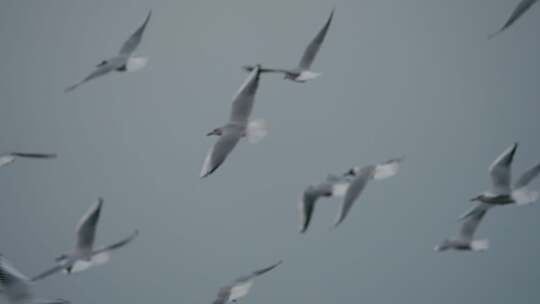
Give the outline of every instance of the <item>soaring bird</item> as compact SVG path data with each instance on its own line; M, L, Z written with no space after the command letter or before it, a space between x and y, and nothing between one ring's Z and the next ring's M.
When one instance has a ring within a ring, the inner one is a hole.
M335 222L334 227L336 227L343 222L355 202L365 188L367 184L370 180L381 180L396 175L398 171L403 158L395 158L379 164L362 167L355 166L345 174L353 177L346 192Z
M101 61L96 67L94 71L81 81L65 89L65 92L69 92L75 89L81 85L91 80L107 74L114 71L122 72L131 71L135 71L143 68L147 62L147 58L143 57L133 57L132 55L141 42L145 30L151 16L151 11L149 11L148 15L141 26L131 35L127 41L125 41L117 55L111 58Z
M10 304L69 304L70 302L64 299L48 300L43 300L35 299L32 293L30 280L24 275L11 265L9 261L5 257L0 254L0 292L7 300Z
M111 245L96 249L94 247L94 243L96 231L103 203L103 199L99 198L97 202L82 216L77 227L77 240L75 250L70 253L63 254L56 258L57 265L32 278L32 282L42 279L62 270L67 274L83 271L93 266L103 264L109 261L111 252L126 245L138 236L138 231L136 230L128 237L118 242Z
M53 159L57 157L57 155L55 154L30 153L29 153L14 152L0 155L0 167L6 166L16 161L17 158L44 159Z
M253 107L260 77L260 67L258 64L247 78L234 97L229 121L224 126L215 129L208 133L207 136L215 135L219 137L217 141L209 151L204 161L200 176L202 178L206 177L218 169L223 163L242 137L247 137L249 142L257 142L267 135L267 124L262 120L249 120Z
M319 198L324 197L340 197L344 195L350 182L351 181L344 176L329 175L325 181L317 185L309 185L304 191L298 206L300 217L300 233L305 233L307 230L312 218L315 208L315 206Z
M527 11L538 1L536 0L521 0L519 4L517 5L504 25L497 31L489 35L489 40L490 39L505 31L506 30L511 26Z
M311 67L323 43L332 21L335 9L333 9L325 24L309 44L305 50L298 66L291 69L280 69L268 68L264 67L260 69L262 73L280 73L284 74L284 78L296 82L302 83L308 80L314 79L322 75L311 70ZM242 68L247 71L252 71L254 67L249 65Z
M495 206L508 205L512 204L521 205L532 203L538 199L539 195L538 191L532 191L527 188L530 182L536 178L540 173L540 162L524 172L520 178L513 184L511 184L511 167L518 145L519 144L515 143L509 147L500 155L494 161L489 168L489 172L491 180L491 189L471 199L472 202L479 202L466 213L460 217L462 219L480 211L489 209Z
M224 304L232 302L237 302L237 300L247 295L249 292L255 278L265 273L270 271L275 268L283 262L281 261L277 262L277 263L265 268L255 271L248 275L240 277L230 284L221 288L218 293L217 297L212 304Z
M458 239L448 239L444 240L441 244L435 247L435 251L442 252L450 249L464 251L476 251L487 250L489 247L489 240L474 240L473 238L479 224L484 217L488 210L479 210L464 220L460 232Z

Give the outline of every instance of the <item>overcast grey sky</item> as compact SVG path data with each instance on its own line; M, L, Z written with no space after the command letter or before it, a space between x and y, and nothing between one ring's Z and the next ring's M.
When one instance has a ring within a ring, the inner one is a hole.
M354 301L360 303L534 303L539 302L540 206L497 208L487 215L477 234L492 241L489 252L436 254L431 248L443 239L458 232L456 217L470 206L469 198L488 187L487 167L511 142L521 142L515 161L516 174L540 160L539 121L540 7L534 7L507 32L488 42L487 35L502 26L518 0L311 0L145 1L141 0L47 1L2 0L0 7L0 103L0 149L4 151L55 152L61 157L51 161L24 160L0 170L0 251L26 274L34 274L50 266L54 257L73 246L75 225L81 215L99 195L106 198L96 243L108 244L139 228L142 234L132 245L114 254L110 264L77 275L52 277L36 285L36 293L45 297L64 297L75 303L211 303L219 287L240 275L283 259L284 265L257 281L252 292L242 303L301 303L320 304ZM275 66L295 66L307 42L319 31L335 3L337 15L313 68L324 75L304 85L288 82L275 75L264 75L255 104L254 118L264 118L270 123L270 135L258 145L240 144L217 173L202 181L197 177L205 155L214 140L203 135L226 122L233 94L246 76L239 66L258 62ZM304 186L321 181L329 173L340 173L352 166L374 163L405 154L406 158L400 174L392 179L370 185L339 229L329 232L339 200L321 201L307 235L298 235L296 205ZM95 64L116 53L123 41L140 25L150 7L154 13L137 54L151 57L146 69L137 73L112 75L90 82L68 95L62 90L87 75Z

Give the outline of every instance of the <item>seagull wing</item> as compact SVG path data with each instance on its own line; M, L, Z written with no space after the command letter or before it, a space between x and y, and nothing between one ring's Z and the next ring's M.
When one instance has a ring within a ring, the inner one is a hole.
M540 174L540 163L524 172L514 185L514 189L518 189L526 187L526 186Z
M14 152L9 154L16 157L27 158L46 159L52 159L57 157L57 155L56 154L36 153L26 153L18 152Z
M299 67L304 70L309 70L315 58L318 53L321 46L324 41L325 37L330 26L334 15L334 11L333 9L325 24L321 30L317 34L307 47L303 55L299 64Z
M74 264L71 262L69 263L64 263L56 265L53 267L44 271L41 273L31 278L32 283L33 282L41 280L52 275L65 269L71 265L72 264Z
M10 262L1 255L0 256L0 286L2 291L11 302L16 303L20 303L31 298L32 296L29 284L28 278L11 265Z
M125 56L129 56L133 53L140 43L146 27L150 19L152 13L150 10L145 20L141 26L133 33L123 45L120 50L119 54Z
M490 39L491 38L503 32L511 26L527 11L538 1L536 0L522 0L516 7L511 14L509 18L503 26L496 32L490 35Z
M366 186L368 182L373 176L374 170L374 166L367 166L360 170L357 176L353 179L346 192L345 197L341 205L337 218L333 227L337 227L346 217L353 205L356 200L362 192Z
M248 76L234 97L230 117L230 122L237 123L247 123L252 111L256 93L258 88L260 76L260 68L256 67Z
M65 93L70 92L74 90L83 84L89 81L107 74L113 71L116 67L111 65L106 65L96 68L94 71L81 81L65 89Z
M209 151L205 159L201 173L201 178L206 177L216 171L223 163L239 141L241 137L241 133L234 131L230 130L223 133L214 145Z
M517 143L506 149L490 166L489 169L489 173L491 178L492 186L491 192L495 195L501 195L510 194L511 190L510 186L511 178L511 165L518 145Z
M131 235L124 239L111 245L104 247L93 252L94 255L100 253L107 252L118 249L125 246L131 242L139 235L139 231L135 230Z
M103 199L99 198L97 202L83 215L79 222L77 226L77 250L81 252L91 252L92 250L95 238L96 230L100 215L103 203Z
M467 242L471 242L477 229L479 224L487 212L487 210L483 209L484 210L479 210L476 212L472 214L463 222L460 232L459 237L461 241Z

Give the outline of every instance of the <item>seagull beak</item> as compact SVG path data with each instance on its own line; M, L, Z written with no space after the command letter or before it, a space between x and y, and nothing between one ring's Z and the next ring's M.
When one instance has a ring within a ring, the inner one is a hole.
M347 171L344 175L345 176L355 176L355 174L354 169L351 169Z
M479 197L477 196L470 199L471 202L478 201L479 199Z

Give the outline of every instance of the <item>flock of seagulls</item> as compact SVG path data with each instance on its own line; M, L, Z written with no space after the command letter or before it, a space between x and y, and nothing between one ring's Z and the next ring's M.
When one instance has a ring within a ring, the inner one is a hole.
M224 125L209 132L207 136L218 136L217 141L210 149L203 163L200 178L206 178L220 168L241 139L245 137L249 143L256 143L268 134L268 126L265 120L250 119L262 74L269 73L284 74L284 79L302 83L322 75L310 69L325 39L334 17L334 8L324 25L307 46L297 67L288 69L263 67L259 64L242 66L249 74L233 99L229 120ZM112 252L131 243L139 234L138 229L127 237L113 244L98 248L94 246L97 227L104 202L100 197L81 218L76 228L77 241L74 249L57 257L53 267L31 278L24 275L11 265L7 259L0 254L0 293L11 303L64 304L71 303L66 299L40 300L33 296L31 284L59 272L69 274L83 271L91 267L103 264L109 261ZM526 187L540 174L540 163L527 170L512 184L511 167L519 144L515 143L503 152L489 167L492 188L470 200L476 204L458 219L463 222L457 238L445 240L435 247L435 251L457 250L464 251L479 251L489 249L489 240L478 240L473 237L480 223L491 208L506 205L521 205L533 203L540 197L539 192L530 190ZM331 174L321 183L308 186L303 192L298 207L300 218L300 233L305 233L310 225L316 204L321 197L338 197L342 199L333 228L338 227L346 218L370 180L381 180L397 175L404 157L399 157L382 163L363 166L355 166L343 174L337 175ZM152 15L150 10L144 21L122 46L118 54L99 63L89 75L81 81L65 89L66 93L72 91L87 82L115 71L122 72L139 70L147 64L147 58L132 56L141 42L146 28ZM270 266L255 271L248 275L242 276L220 289L213 304L223 304L234 302L248 294L254 279L278 267L282 260ZM56 154L13 152L0 155L0 168L8 165L19 159L56 159ZM507 30L528 10L538 1L534 0L522 0L513 11L510 17L500 29L488 37L491 38Z

